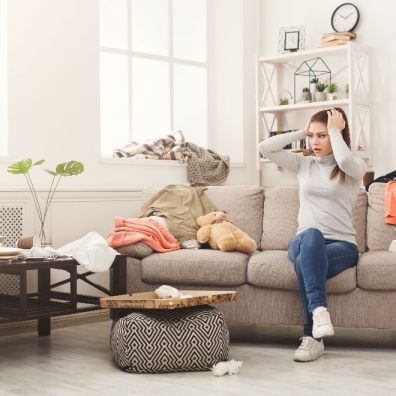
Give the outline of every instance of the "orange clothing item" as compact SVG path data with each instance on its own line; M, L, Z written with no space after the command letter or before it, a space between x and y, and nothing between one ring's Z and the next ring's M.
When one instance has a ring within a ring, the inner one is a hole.
M168 229L156 221L149 218L147 219L129 218L116 217L115 222L115 227L106 238L109 245L114 248L128 245L140 242L143 242L149 246L154 250L158 252L166 252L180 249L179 243L169 231Z
M396 225L396 181L389 181L386 186L385 191L385 222L389 224Z

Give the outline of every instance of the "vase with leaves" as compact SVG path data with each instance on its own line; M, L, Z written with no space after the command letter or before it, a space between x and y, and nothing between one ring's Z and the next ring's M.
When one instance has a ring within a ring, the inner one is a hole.
M29 158L11 164L8 168L7 171L12 174L23 174L25 178L32 196L38 219L39 229L37 234L39 242L35 241L36 245L46 246L51 245L51 239L46 227L46 220L48 217L49 209L55 193L60 181L63 177L78 175L84 171L84 165L80 162L74 160L58 164L54 171L45 168L44 171L51 175L52 179L50 187L48 191L47 197L43 205L40 203L38 195L30 174L31 169L35 166L41 166L46 160L41 160L34 162Z

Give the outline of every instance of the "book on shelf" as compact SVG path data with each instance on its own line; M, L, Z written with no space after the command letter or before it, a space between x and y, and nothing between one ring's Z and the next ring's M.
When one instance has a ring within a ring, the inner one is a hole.
M337 36L348 36L352 38L356 38L356 33L347 31L345 32L336 32L324 33L322 38L334 35Z
M324 33L321 40L320 47L328 47L346 44L350 41L356 38L356 34L352 32L334 32L330 33Z
M347 41L352 40L351 36L345 35L330 35L326 37L324 37L322 38L321 43L332 42L330 41L337 40L343 40Z
M344 45L348 43L350 41L344 40L333 40L333 41L325 43L321 43L320 46L321 48L326 47L336 46L340 45Z

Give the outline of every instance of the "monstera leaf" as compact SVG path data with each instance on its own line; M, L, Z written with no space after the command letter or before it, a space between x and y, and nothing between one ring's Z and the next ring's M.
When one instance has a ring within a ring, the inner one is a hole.
M40 165L45 162L45 160L40 160L33 163L32 159L28 158L14 163L9 166L7 170L9 173L16 174L25 174L29 172L33 165L34 166Z
M72 160L72 161L67 162L58 164L56 167L55 171L53 171L46 169L44 170L53 176L63 176L61 177L68 176L72 176L77 175L83 172L84 170L84 166L81 162Z

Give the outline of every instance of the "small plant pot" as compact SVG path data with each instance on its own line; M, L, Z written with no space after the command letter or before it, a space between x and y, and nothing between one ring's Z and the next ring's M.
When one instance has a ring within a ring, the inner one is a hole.
M337 95L334 93L328 93L327 96L328 96L328 100L335 100L337 99Z
M317 91L316 94L316 101L326 101L326 92L321 92Z
M312 100L312 96L311 92L302 92L302 101L307 101L311 102Z

